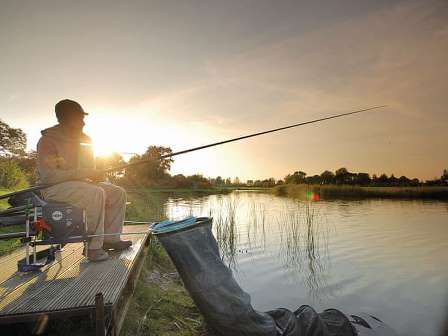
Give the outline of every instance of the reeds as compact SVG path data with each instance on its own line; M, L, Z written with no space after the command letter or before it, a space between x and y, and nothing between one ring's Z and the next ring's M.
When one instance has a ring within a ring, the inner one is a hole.
M239 199L238 196L228 197L223 203L222 198L219 198L216 205L210 209L210 217L213 217L214 221L214 227L217 241L222 255L223 261L227 262L228 266L233 269L236 269L236 256L239 233L237 228L236 217Z
M252 247L252 242L258 243L260 240L264 251L266 244L266 210L265 205L260 203L252 202L250 205L250 209L248 214L247 233L247 240L249 247Z
M344 185L310 185L300 184L298 185L292 184L276 186L272 189L275 194L279 196L287 196L305 200L309 191L319 195L323 199L337 199L346 198L350 199L369 198L387 198L410 199L448 199L448 187L429 186L411 187L367 187Z
M303 280L311 296L318 299L321 295L321 289L325 284L325 272L329 261L328 254L328 237L329 231L327 225L323 225L323 218L316 209L316 204L312 202L308 201L306 202L297 202L297 208L288 209L281 213L277 220L280 228L280 236L281 240L280 249L280 256L283 261L285 268L296 277Z

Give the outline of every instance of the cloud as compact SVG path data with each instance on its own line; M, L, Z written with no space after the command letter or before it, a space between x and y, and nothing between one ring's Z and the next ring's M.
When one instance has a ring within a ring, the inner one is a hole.
M347 162L355 169L375 169L429 178L441 171L443 163L432 158L445 155L440 144L448 142L447 134L440 132L448 120L444 102L448 85L448 68L445 63L448 58L448 11L443 1L409 1L374 11L304 33L267 43L252 50L225 58L208 60L205 64L207 76L191 87L156 99L164 106L162 110L180 120L201 121L209 125L241 133L313 118L321 115L347 111L375 105L388 104L390 108L371 117L347 119L343 122L319 126L321 133L305 129L285 137L277 137L263 143L270 152L281 146L285 153L295 152L305 157L307 163L286 159L290 167L301 164L303 168L316 172L320 169L334 168ZM285 166L272 164L264 167L278 175ZM319 152L326 156L325 160L311 157L313 152ZM305 145L311 149L296 150L298 144ZM330 142L333 146L332 150L324 151ZM331 166L323 167L323 161Z

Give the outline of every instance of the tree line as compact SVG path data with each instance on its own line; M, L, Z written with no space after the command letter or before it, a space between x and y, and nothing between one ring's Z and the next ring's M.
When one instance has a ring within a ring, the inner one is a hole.
M284 183L289 184L311 184L334 185L346 185L369 186L399 186L444 185L448 185L448 169L444 170L440 178L423 182L416 178L409 178L405 176L395 177L393 173L389 176L384 173L380 175L373 174L372 177L369 173L357 172L351 172L346 168L339 168L334 172L326 170L319 175L312 175L308 176L304 171L297 171L292 174L288 174L284 179Z
M220 177L214 179L206 178L199 174L195 174L190 176L186 176L179 174L173 176L169 173L173 161L170 157L162 159L162 156L172 153L171 148L160 146L149 146L143 155L136 154L128 160L129 163L147 160L147 164L130 167L125 170L111 174L107 177L113 182L125 186L160 187L158 186L178 188L208 188L214 186L228 186L233 185L233 181L229 178L224 179ZM12 127L0 119L0 188L15 189L25 188L29 185L36 184L38 179L37 168L37 151L26 151L27 143L26 135L21 129ZM119 153L117 153L107 156L95 158L95 164L98 169L104 169L118 166L127 163Z
M281 184L325 184L371 186L408 186L431 185L448 185L448 170L444 170L440 178L423 182L415 178L389 176L382 174L378 176L374 174L349 172L346 168L339 168L334 172L327 170L319 175L308 175L300 170L288 175L282 180L277 180L273 177L260 180L248 180L244 183L237 177L233 179L219 176L215 178L207 178L199 174L188 176L181 174L171 175L170 170L173 162L173 158L161 158L165 155L173 153L171 148L162 146L149 146L143 154L135 154L127 161L131 163L146 160L147 164L130 167L122 171L110 174L109 179L114 183L125 186L189 188L232 187L246 186L251 187L271 187ZM0 119L0 188L18 189L37 182L37 153L33 151L26 151L27 139L25 133L20 129L11 127ZM120 154L116 153L105 157L97 157L95 162L98 169L104 169L118 166L127 163Z

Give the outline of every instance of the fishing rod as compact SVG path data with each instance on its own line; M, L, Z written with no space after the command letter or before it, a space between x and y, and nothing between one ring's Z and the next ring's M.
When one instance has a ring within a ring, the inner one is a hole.
M71 242L76 240L77 241L88 238L105 237L125 236L128 235L142 235L147 234L152 232L150 228L148 230L141 232L122 232L112 233L94 234L90 234L70 236L65 237L63 241ZM8 240L14 238L23 238L28 237L27 232L14 232L10 233L0 234L0 240ZM47 243L45 240L37 242L43 244L35 244L38 245L47 245L48 242ZM126 220L124 223L126 224ZM150 224L154 224L153 222Z
M237 141L270 133L276 132L288 129L306 125L321 122L327 120L348 116L386 107L386 105L381 105L349 112L316 119L310 121L302 122L282 127L255 133L234 138L213 143L164 155L157 158L162 159L170 158L175 156L192 152ZM69 182L67 181L61 181L56 183L38 185L18 191L6 194L0 196L0 200L23 193L35 191L56 185L63 182ZM105 173L113 173L131 167L148 163L153 161L153 158L125 164L118 166L102 170Z

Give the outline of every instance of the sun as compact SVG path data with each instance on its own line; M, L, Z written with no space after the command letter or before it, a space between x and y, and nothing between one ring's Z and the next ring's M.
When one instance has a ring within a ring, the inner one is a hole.
M117 153L127 160L134 154L143 154L150 145L170 147L174 152L203 145L212 139L218 139L213 129L209 130L205 127L191 124L187 127L170 119L162 120L156 118L126 113L98 112L87 117L84 132L92 138L94 153L95 157L102 157ZM176 157L171 174L190 174L201 173L205 175L219 175L219 166L224 165L226 159L216 156L215 151L207 150Z
M142 134L138 122L133 122L112 116L104 117L97 116L88 119L86 122L85 132L92 138L94 153L95 157L106 156L116 153L139 153L143 151L145 147L141 138Z
M107 138L101 135L99 135L94 137L93 142L94 157L100 157L109 156L115 152L120 152L118 151L116 146L110 142Z

